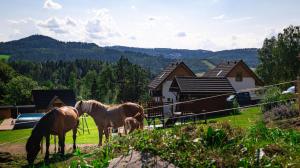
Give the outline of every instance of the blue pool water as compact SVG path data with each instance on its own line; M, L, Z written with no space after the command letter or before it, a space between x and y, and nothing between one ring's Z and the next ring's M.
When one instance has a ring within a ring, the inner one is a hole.
M42 113L28 113L26 114L21 114L17 117L17 121L20 120L24 121L25 120L38 120L44 116L46 114Z
M29 128L33 128L38 121L46 114L43 113L25 113L27 114L22 114L18 115L17 120L16 118L14 129L20 129Z

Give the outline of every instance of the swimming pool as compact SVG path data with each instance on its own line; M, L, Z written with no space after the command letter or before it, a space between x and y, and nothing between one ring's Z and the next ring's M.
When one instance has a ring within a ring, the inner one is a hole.
M38 121L46 114L43 113L24 113L26 114L22 114L18 115L17 120L16 118L14 129L20 129L29 128L33 128Z

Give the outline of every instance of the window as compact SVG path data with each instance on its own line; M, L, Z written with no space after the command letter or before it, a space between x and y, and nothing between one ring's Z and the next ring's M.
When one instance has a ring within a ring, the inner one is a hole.
M243 76L242 72L238 72L236 75L235 80L241 82L239 81L243 81Z

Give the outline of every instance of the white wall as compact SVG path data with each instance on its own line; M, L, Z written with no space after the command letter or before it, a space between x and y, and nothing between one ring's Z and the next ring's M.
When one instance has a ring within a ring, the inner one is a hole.
M230 77L226 78L228 79L235 90L238 91L245 89L249 89L254 88L256 87L255 83L255 79L250 77L243 77L243 80L241 81L236 81L234 77ZM256 97L255 93L254 92L250 92L250 96L252 97Z
M172 81L165 81L162 86L162 90L163 102L168 102L168 98L170 98L172 102L173 99L173 102L176 102L176 97L173 93L169 91L169 89L171 85ZM171 106L165 106L164 109L164 113L165 117L170 117L172 115L171 110Z

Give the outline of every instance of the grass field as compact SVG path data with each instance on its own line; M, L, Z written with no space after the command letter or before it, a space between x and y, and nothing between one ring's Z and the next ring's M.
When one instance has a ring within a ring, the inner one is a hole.
M243 109L240 114L227 116L210 119L209 118L208 122L217 121L217 122L228 121L231 125L236 127L236 126L244 128L248 128L254 125L255 125L256 122L261 121L262 117L262 113L260 107L250 107L252 108Z
M259 107L253 107L241 111L241 114L221 117L209 119L208 122L212 122L216 121L218 122L227 121L233 126L239 126L243 128L248 128L256 123L256 121L260 120L261 118L261 112ZM31 129L22 129L24 130L2 131L0 133L0 144L20 139L20 140L15 142L13 143L20 144L25 143L27 139L26 137L30 136L31 132ZM86 128L84 135L82 131L83 130L79 130L80 133L77 134L77 143L80 144L97 144L98 142L98 131L94 122L91 117L87 117L87 122L90 130L90 134L87 133ZM66 140L66 144L72 144L73 140L72 139L72 131L71 131L67 133ZM78 127L82 128L82 124ZM82 123L82 121L79 122Z
M202 60L202 64L203 63L208 66L208 69L211 69L215 68L215 65L209 61L207 60Z
M77 143L80 144L97 144L98 142L98 132L95 124L91 117L88 117L87 120L88 126L90 129L90 133L89 135L86 129L84 135L82 130L79 130L79 133L77 133ZM18 141L17 141L13 143L20 144L25 143L27 139L26 137L30 136L31 132L31 129L22 129L22 130L2 131L0 133L0 144L20 139L22 140ZM68 144L72 144L73 140L72 139L72 131L69 131L67 134L66 139L66 143ZM82 124L78 127L82 128Z
M10 57L10 55L0 55L0 60L4 60L7 61Z

